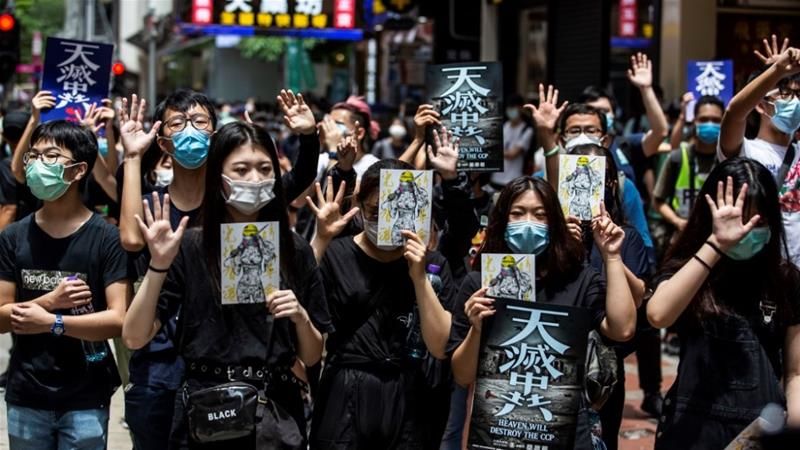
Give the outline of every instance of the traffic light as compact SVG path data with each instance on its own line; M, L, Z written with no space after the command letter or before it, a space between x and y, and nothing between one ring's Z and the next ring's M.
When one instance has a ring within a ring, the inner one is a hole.
M114 76L120 76L124 74L126 69L124 64L120 61L115 61L112 65L112 72Z
M11 12L0 13L0 83L7 83L12 77L16 71L16 68L20 58L20 32L19 23Z

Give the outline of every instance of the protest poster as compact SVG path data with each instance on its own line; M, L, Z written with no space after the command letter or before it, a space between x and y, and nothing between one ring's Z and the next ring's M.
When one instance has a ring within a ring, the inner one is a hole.
M429 66L427 73L427 84L430 102L441 115L441 123L460 140L459 151L458 170L487 172L504 170L503 143L502 64L497 62L477 62Z
M484 339L481 346L467 448L473 450L535 449L556 450L571 450L574 444L580 400L584 390L583 381L588 332L591 322L589 310L581 308L500 299L495 300L496 314L484 324Z
M726 106L734 96L734 85L733 60L705 61L691 60L687 62L687 92L693 93L695 100L687 104L685 115L686 122L692 122L694 119L694 109L697 99L704 95L711 95L719 97Z
M432 186L433 176L431 171L417 170L398 170L382 169L380 175L378 229L378 246L396 246L403 245L404 241L402 234L403 230L413 231L427 244L430 237L432 202Z
M559 171L558 196L565 216L574 216L581 220L589 220L600 214L600 204L604 197L605 171L605 157L599 156L575 155L559 155Z
M510 299L524 301L535 301L535 255L513 254L488 254L481 254L481 274L482 286L488 286L487 297Z
M268 295L279 288L280 277L279 240L279 222L256 222L254 223L221 223L221 288L223 305L238 304L264 303Z
M93 102L99 106L102 99L108 97L110 85L113 45L93 42L47 37L42 80L42 90L51 91L56 100L55 107L42 113L42 122L61 119L74 120L76 110L83 116Z

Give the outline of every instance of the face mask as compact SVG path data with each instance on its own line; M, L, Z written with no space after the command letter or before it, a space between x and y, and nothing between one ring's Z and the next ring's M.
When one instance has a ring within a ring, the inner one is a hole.
M365 233L370 242L378 249L384 251L393 251L399 248L401 246L383 245L378 245L378 221L367 221L362 214L363 228Z
M65 181L63 177L65 169L64 164L45 165L41 160L35 160L26 167L26 183L31 190L32 194L42 201L53 201L61 197L68 189L71 183Z
M771 119L772 123L777 129L786 134L793 134L800 126L800 99L794 97L789 100L777 100L774 102L775 112Z
M547 225L528 221L509 222L505 232L505 240L510 249L515 253L539 255L545 250L549 242L549 230Z
M606 119L607 129L610 134L614 129L615 122L615 118L613 114L609 112L610 113L606 113Z
M230 194L226 199L226 203L232 206L240 212L249 215L258 211L275 197L274 189L275 179L270 179L255 183L231 180L228 176L222 175L222 179L230 188ZM225 196L223 191L223 197Z
M696 127L696 135L700 141L706 144L711 144L716 143L719 137L720 133L720 124L711 122L705 123L698 123Z
M99 139L98 140L98 149L99 153L104 157L107 156L108 152L108 143L107 139L103 138Z
M506 116L507 116L509 120L515 120L519 118L519 110L516 108L509 108L507 109L506 110Z
M158 187L165 187L171 184L173 177L173 169L164 169L155 171L156 179L155 185Z
M399 125L391 125L389 128L389 135L394 138L400 139L405 137L407 133L405 128L403 126Z
M566 142L565 150L569 150L577 146L590 144L593 145L601 146L601 138L589 136L583 133L578 136L573 138Z
M190 170L198 168L204 164L208 155L210 135L187 124L185 128L179 132L175 133L172 137L174 152L173 156L178 164L185 168Z
M350 135L350 131L348 127L344 123L336 122L336 124L343 136L345 137Z
M770 227L762 227L754 228L749 232L735 245L724 253L732 259L739 261L751 259L755 255L761 251L769 241L771 237L771 232Z

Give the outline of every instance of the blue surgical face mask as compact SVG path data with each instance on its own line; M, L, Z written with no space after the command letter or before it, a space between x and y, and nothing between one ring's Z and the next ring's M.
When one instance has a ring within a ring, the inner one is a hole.
M771 236L771 231L768 226L754 228L749 232L735 245L724 253L733 260L741 261L750 259L762 250L770 240Z
M519 110L516 108L507 108L506 111L506 116L507 116L509 120L515 120L519 118L520 114L519 115Z
M106 138L100 138L97 140L98 144L98 150L100 154L104 157L107 156L108 152L108 142Z
M706 144L712 144L716 143L719 137L720 133L720 124L711 122L704 123L698 123L696 126L696 135L700 141Z
M615 122L615 118L614 116L611 112L607 112L605 116L606 117L607 131L608 133L612 133L614 129Z
M348 137L351 133L349 129L346 124L340 122L336 122L336 124L340 131L343 137Z
M61 197L70 188L71 182L64 181L64 174L66 166L62 164L56 164L48 165L39 160L35 160L28 164L25 170L26 179L26 183L34 196L43 201L54 201Z
M793 134L800 126L800 99L794 97L789 100L776 100L774 103L775 112L771 119L772 124L779 130L786 134Z
M198 130L188 123L184 129L172 135L172 139L174 150L173 156L178 164L187 169L196 169L202 166L205 162L208 155L210 140L210 136L208 133Z
M549 230L548 225L529 221L508 222L505 234L505 240L510 249L515 253L539 255L545 250L549 242Z

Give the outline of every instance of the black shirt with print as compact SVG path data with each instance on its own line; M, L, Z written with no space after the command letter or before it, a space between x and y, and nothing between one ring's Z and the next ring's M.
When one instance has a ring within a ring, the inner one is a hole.
M118 230L104 221L99 215L93 214L91 218L70 236L58 239L51 237L36 224L35 215L30 215L18 222L11 224L0 236L0 279L16 283L15 302L27 302L54 290L63 278L76 275L89 285L92 295L92 305L95 311L107 310L105 288L111 284L129 278L128 257L120 243ZM15 336L15 346L10 359L6 399L7 403L35 409L62 410L94 409L108 406L112 393L121 382L111 353L101 362L87 363L81 340L66 336L57 337L49 333ZM57 311L63 315L73 315L70 310Z

